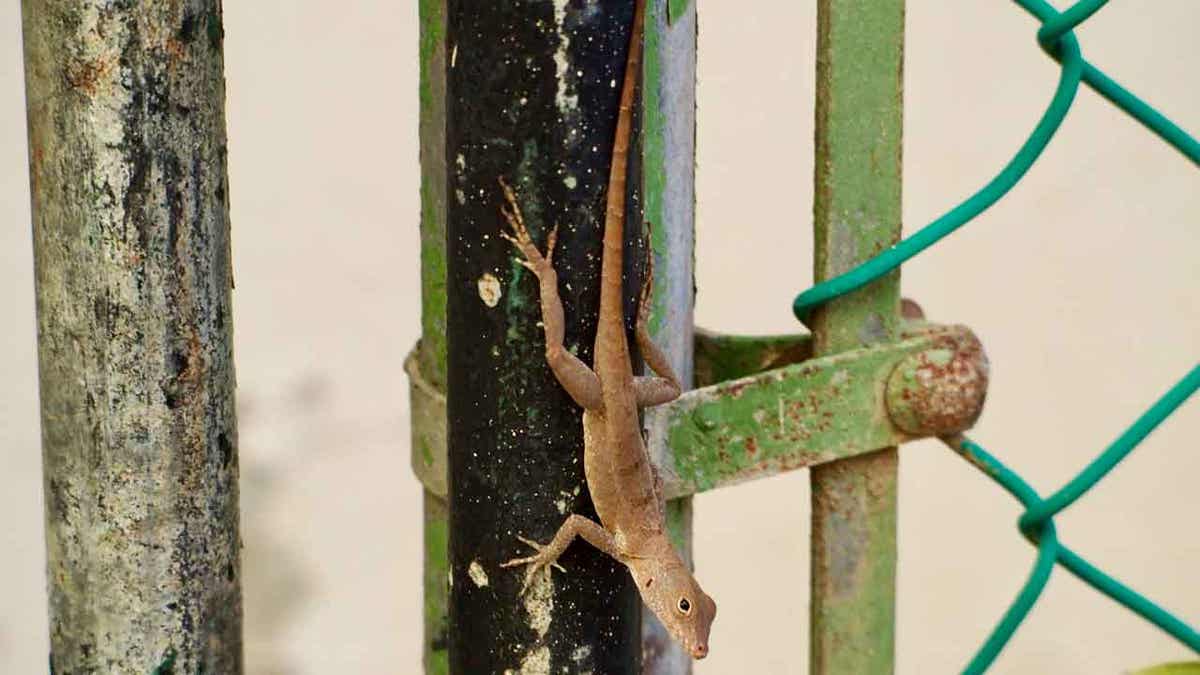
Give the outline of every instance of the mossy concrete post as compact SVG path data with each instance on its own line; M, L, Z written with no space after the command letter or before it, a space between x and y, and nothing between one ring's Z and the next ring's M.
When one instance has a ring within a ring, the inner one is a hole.
M37 304L52 673L240 673L242 669L242 606L240 589L237 438L234 407L230 254L221 11L219 0L114 3L97 0L26 0L22 2Z
M904 0L819 0L818 9L815 196L815 277L819 281L841 274L897 242L901 231L901 145ZM897 451L892 448L812 468L812 565L811 672L816 674L885 673L893 671L896 545ZM895 272L818 310L813 319L814 353L818 356L896 340L900 320L899 275Z

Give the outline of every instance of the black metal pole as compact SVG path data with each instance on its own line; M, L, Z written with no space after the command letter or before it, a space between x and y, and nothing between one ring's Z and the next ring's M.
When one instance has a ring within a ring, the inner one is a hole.
M640 602L624 567L583 543L575 543L559 561L566 568L518 595L524 570L500 568L500 563L528 552L516 535L547 542L570 512L594 517L583 474L580 412L546 367L536 280L514 261L514 250L498 235L501 229L499 177L504 176L516 189L534 238L543 246L552 225L561 226L554 258L567 318L566 345L590 363L596 320L604 195L634 0L577 6L546 3L484 3L450 0L447 6L447 296L450 552L450 669L451 673L555 672L637 673L640 667ZM641 233L637 226L626 228L634 252ZM626 294L637 290L637 280L630 276Z

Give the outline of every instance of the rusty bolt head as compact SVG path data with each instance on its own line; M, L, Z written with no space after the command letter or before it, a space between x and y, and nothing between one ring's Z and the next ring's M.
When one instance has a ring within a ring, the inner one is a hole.
M907 320L921 320L925 319L925 314L923 309L916 301L909 298L902 298L901 303L901 317Z
M981 414L988 384L988 363L978 339L969 334L966 338L948 341L935 347L908 356L897 365L887 383L886 402L891 421L902 431L915 436L942 436L955 434L969 429Z

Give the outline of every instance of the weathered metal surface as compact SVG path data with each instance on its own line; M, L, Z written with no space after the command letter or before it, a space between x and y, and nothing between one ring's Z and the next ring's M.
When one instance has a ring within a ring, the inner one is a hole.
M719 334L697 328L695 336L695 385L706 386L755 374L807 360L812 357L812 346L811 335L797 334L773 336L750 336Z
M815 277L819 281L841 274L897 242L901 232L901 179L902 85L904 0L818 0L815 191L814 195ZM896 482L897 456L894 447L874 453L815 467L812 473L812 568L810 673L891 673L894 660ZM818 309L813 317L814 353L820 356L895 340L900 316L899 275L894 273Z
M655 341L666 354L683 383L692 382L694 311L695 147L696 103L696 14L693 6L669 16L666 0L647 0L641 114L641 155L644 220L653 224L651 230L656 272L650 328ZM670 636L652 611L642 608L643 675L683 675L691 671L692 659L685 649ZM667 503L667 521L686 562L691 565L692 501L686 498Z
M906 362L921 363L921 356L946 352L949 364L960 353L974 364L985 363L975 335L963 326L944 326L919 322L906 325L901 341L803 361L765 372L756 372L756 364L803 353L808 340L799 335L774 338L696 336L696 353L725 354L710 366L724 373L755 372L684 393L678 400L646 411L647 438L656 462L664 471L668 496L689 495L783 472L861 455L921 437L954 433L937 428L918 434L898 427L888 412L889 383ZM437 467L445 467L445 396L424 384L419 372L411 371L414 418L413 468L428 490L437 495L444 495L446 480ZM963 395L965 400L945 399L948 409L979 410L987 378L972 379L968 388L955 368L949 369L950 389ZM969 414L950 415L947 428L960 426ZM942 378L939 368L930 373Z
M665 467L667 495L692 494L804 467L817 466L839 459L863 455L913 438L893 425L886 411L885 384L900 362L950 341L967 340L971 333L963 327L943 327L894 343L838 353L688 392L676 402L646 411L648 437L653 447L662 444L669 449L670 462Z
M621 87L634 0L597 4L553 3L483 3L449 0L446 17L447 298L446 304L450 591L449 666L453 673L553 672L635 673L640 659L640 600L624 567L588 545L572 546L560 561L570 573L539 576L524 596L519 595L523 571L499 567L502 562L527 552L516 535L546 542L569 513L595 517L583 475L581 414L546 365L537 284L499 234L501 194L496 180L503 175L516 190L534 239L542 245L552 225L560 225L554 258L566 317L566 345L589 363L596 326L603 205ZM642 231L632 226L627 231L627 313L631 316L640 277ZM639 153L633 153L630 184L641 186ZM629 222L638 223L642 199L632 197Z
M421 254L422 322L421 344L416 354L421 363L421 369L434 387L444 390L446 370L446 258L447 161L446 154L446 0L420 0L418 4L420 28L419 51L419 158L421 170L421 208L420 231Z
M916 301L909 298L902 298L900 311L902 319L911 321L925 319L925 314L923 308Z
M444 392L435 388L420 369L421 361L418 356L422 346L418 345L405 360L405 370L409 378L411 451L411 461L413 470L429 492L443 499L448 494L447 453L446 397Z
M988 362L978 339L969 335L949 337L934 348L916 353L903 360L896 368L888 380L886 397L888 412L894 424L904 432L917 436L942 436L960 433L970 428L982 413L989 377Z
M448 651L449 633L448 607L450 587L448 543L449 531L447 505L445 499L426 491L423 500L423 546L424 638L423 661L425 672L430 675L446 675L450 672Z
M438 484L426 488L423 501L424 529L423 666L428 675L443 675L449 672L448 641L448 512L446 502L446 413L444 392L446 379L446 227L447 166L446 155L446 0L419 0L418 7L420 28L419 49L419 155L421 175L420 259L422 302L422 338L404 365L410 377L411 433L414 471Z
M57 673L242 673L242 604L240 588L237 433L235 420L230 257L221 9L220 1L114 3L98 0L25 0L22 4L37 302L51 655L50 670Z

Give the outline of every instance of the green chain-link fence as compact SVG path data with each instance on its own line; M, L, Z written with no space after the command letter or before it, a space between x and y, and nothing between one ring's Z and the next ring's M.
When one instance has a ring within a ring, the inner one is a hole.
M815 286L797 296L792 310L806 324L812 311L823 303L855 290L888 273L983 212L1014 187L1046 147L1068 113L1082 81L1200 166L1200 142L1085 60L1072 30L1106 4L1108 0L1082 0L1061 13L1042 0L1016 0L1017 4L1043 22L1036 36L1041 47L1063 67L1051 104L1015 157L984 187L931 224L849 272ZM1113 443L1065 486L1044 500L1027 482L972 440L963 437L943 438L944 442L1000 484L1027 508L1018 523L1021 533L1038 548L1038 556L1030 577L995 629L965 669L966 673L982 673L994 660L1036 602L1057 562L1099 591L1148 620L1200 654L1200 632L1091 564L1060 542L1052 517L1081 497L1121 461L1200 386L1200 365L1196 365Z

